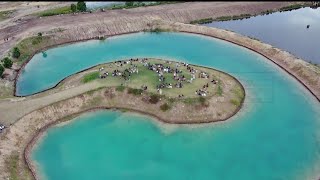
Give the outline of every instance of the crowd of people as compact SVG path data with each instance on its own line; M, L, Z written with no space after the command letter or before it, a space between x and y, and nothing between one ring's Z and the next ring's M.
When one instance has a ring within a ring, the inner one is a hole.
M184 85L183 82L192 83L196 78L196 73L199 71L197 70L186 63L180 63L176 62L174 67L169 65L173 62L166 61L167 66L161 63L150 63L147 58L137 59L126 60L118 61L114 62L117 67L122 67L129 64L131 66L122 71L116 69L111 73L113 77L121 77L126 80L130 80L132 74L134 73L139 74L138 66L132 63L135 62L139 62L143 64L149 70L153 71L158 74L159 79L158 79L160 83L156 86L157 91L161 94L162 93L161 89L168 88L172 88L174 87L179 88L183 88ZM207 96L209 84L208 83L200 89L196 90L195 94L202 96ZM166 82L165 74L172 74L173 78L176 82L174 85L170 83ZM187 79L183 71L179 68L181 65L186 67L187 71L190 73L191 77L190 79ZM205 72L201 71L198 76L198 78L202 78L209 79L209 74ZM105 78L110 74L107 72L103 72L100 76L100 78ZM145 91L148 87L144 85L140 87ZM103 67L99 69L100 72L105 71ZM214 84L218 82L215 80L210 81ZM182 94L178 97L183 97L184 95Z

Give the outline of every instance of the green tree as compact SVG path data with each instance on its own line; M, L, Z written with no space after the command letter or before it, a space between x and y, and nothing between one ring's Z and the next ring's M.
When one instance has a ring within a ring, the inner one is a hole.
M3 66L6 68L11 68L13 64L12 60L10 58L6 57L3 59Z
M21 54L19 48L18 47L14 47L13 52L13 57L15 58L19 58Z
M1 64L0 66L0 78L2 76L4 71L4 68Z
M77 9L82 12L86 11L86 3L83 1L78 1L77 5Z
M132 1L126 1L125 4L127 6L133 6L134 4L134 2Z
M42 37L42 33L40 31L38 34L38 37Z
M76 12L77 8L75 4L71 4L71 10L72 12Z

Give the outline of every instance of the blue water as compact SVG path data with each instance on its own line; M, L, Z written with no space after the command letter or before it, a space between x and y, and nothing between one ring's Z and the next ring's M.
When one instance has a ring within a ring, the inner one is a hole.
M104 42L94 40L60 47L48 50L46 59L41 54L37 54L27 66L18 83L19 94L26 94L39 91L49 87L68 75L87 67L104 62L131 57L154 57L181 60L191 63L213 67L227 72L238 78L244 86L248 96L243 110L229 122L194 128L187 126L179 126L173 129L172 125L162 126L146 117L136 116L126 113L103 111L86 114L67 125L49 129L48 134L33 152L32 157L39 166L39 173L50 180L69 179L199 179L267 179L305 179L319 170L319 127L320 107L316 99L299 84L280 69L261 56L241 47L225 42L204 36L181 33L162 33L158 34L144 33L138 33L111 38Z
M295 10L282 12L278 12L267 15L258 16L247 19L209 23L204 26L215 27L230 30L245 35L256 38L262 41L289 52L294 55L303 59L309 62L320 64L320 34L319 36L320 28L320 8L314 9L308 7ZM306 28L307 25L310 25L309 29Z

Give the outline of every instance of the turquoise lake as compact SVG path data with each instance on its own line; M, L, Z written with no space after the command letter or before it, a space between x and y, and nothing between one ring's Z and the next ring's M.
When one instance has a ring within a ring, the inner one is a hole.
M65 77L81 70L100 63L134 57L155 57L187 62L212 67L229 73L239 79L246 89L247 96L243 109L230 120L223 123L209 124L198 127L183 125L165 125L144 116L114 111L100 111L83 114L68 124L50 128L45 136L32 153L32 158L39 166L38 171L43 178L51 180L68 179L66 180L109 179L238 179L244 180L253 179L277 180L300 179L307 179L319 174L320 154L319 134L320 110L319 102L304 88L282 70L263 57L244 48L219 40L203 36L184 33L137 33L109 38L105 41L93 40L54 48L46 51L47 55L38 54L31 60L18 80L17 93L21 95L32 94L51 87Z

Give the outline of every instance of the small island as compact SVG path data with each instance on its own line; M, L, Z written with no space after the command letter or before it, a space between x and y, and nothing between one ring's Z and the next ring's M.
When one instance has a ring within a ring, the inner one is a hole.
M164 122L171 123L203 123L226 120L238 112L242 105L245 95L244 89L238 80L228 74L221 71L210 68L193 65L183 62L170 61L152 58L133 58L125 60L120 60L96 66L69 77L59 83L55 91L62 90L75 87L79 88L85 84L92 87L98 86L89 93L91 100L85 107L101 107L123 109L136 111L154 116Z

